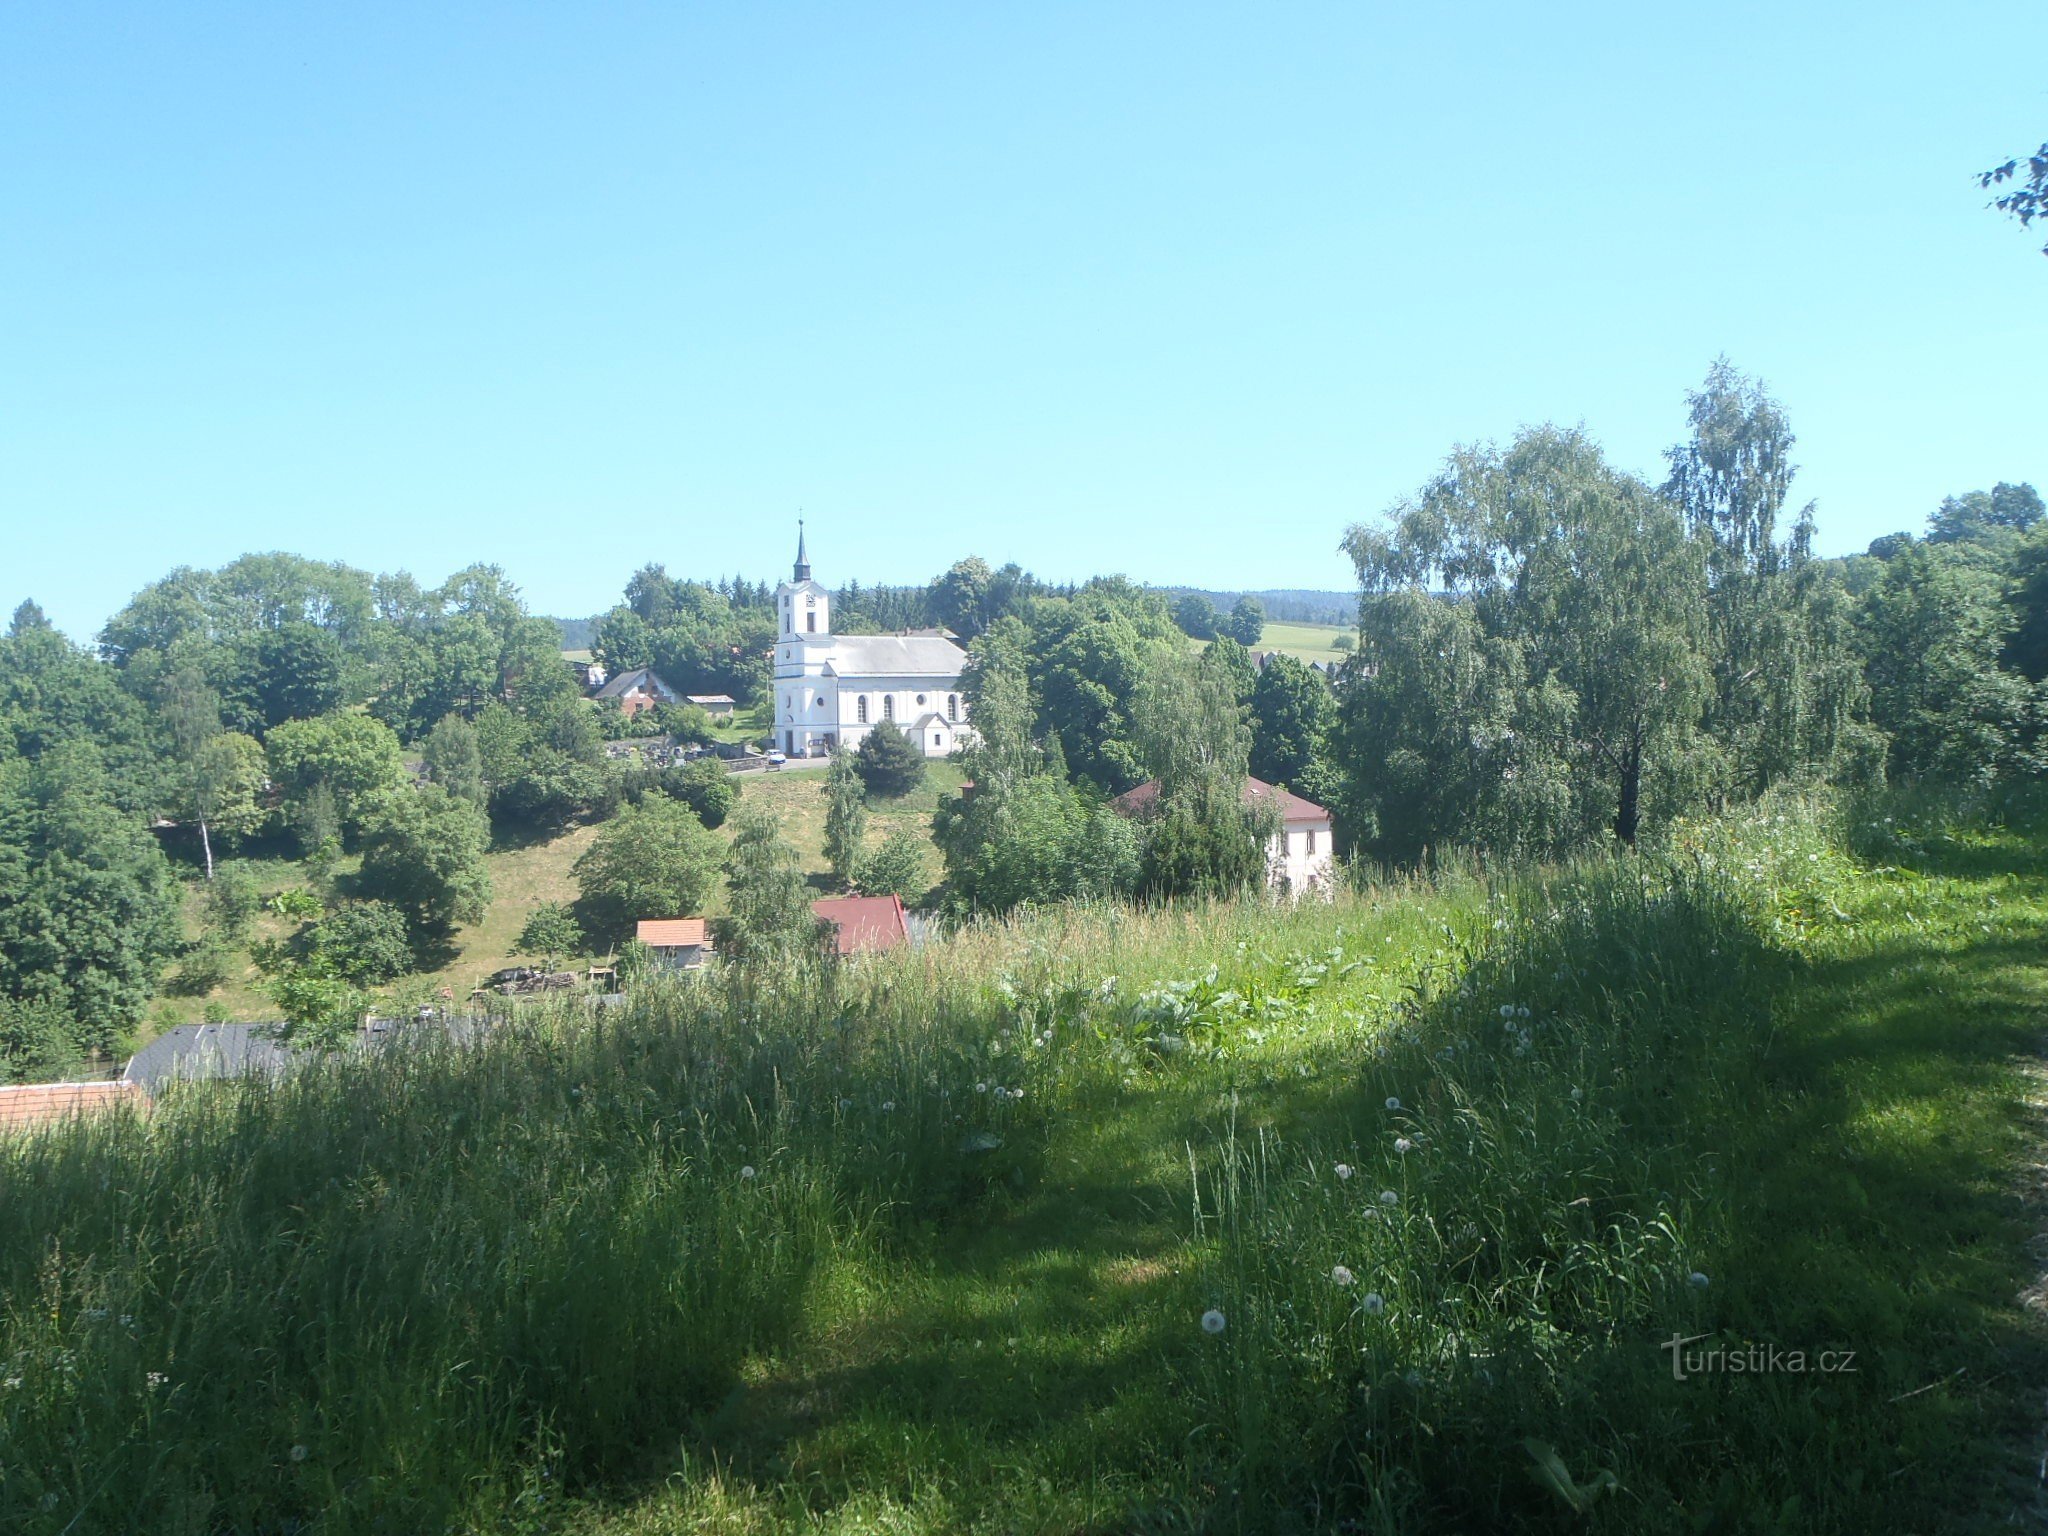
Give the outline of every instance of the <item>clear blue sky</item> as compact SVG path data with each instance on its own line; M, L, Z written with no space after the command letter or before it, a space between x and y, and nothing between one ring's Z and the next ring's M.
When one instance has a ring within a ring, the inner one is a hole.
M1828 551L1919 521L1943 494L2014 478L2048 486L2048 259L2019 227L1986 211L1969 174L2048 138L2048 6L2013 4L1435 5L83 5L12 0L0 28L0 605L31 594L78 636L167 568L273 547L436 579L474 559L501 563L542 611L580 615L609 605L634 566L770 575L786 564L800 506L822 579L923 580L967 552L1065 578L1118 569L1160 583L1349 588L1340 532L1419 484L1455 441L1503 437L1529 421L1583 422L1623 465L1651 472L1681 429L1684 392L1723 350L1786 402Z

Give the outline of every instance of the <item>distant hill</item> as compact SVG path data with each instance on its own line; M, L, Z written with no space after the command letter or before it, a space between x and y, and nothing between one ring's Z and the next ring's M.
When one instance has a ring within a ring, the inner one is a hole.
M1298 624L1330 624L1348 627L1356 622L1357 598L1356 593L1299 589L1270 589L1247 592L1220 591L1182 586L1161 586L1155 589L1174 597L1192 593L1206 597L1221 611L1227 611L1244 595L1259 599L1270 621Z
M587 651L593 647L598 618L567 619L549 616L547 621L554 623L562 633L561 648L566 651Z

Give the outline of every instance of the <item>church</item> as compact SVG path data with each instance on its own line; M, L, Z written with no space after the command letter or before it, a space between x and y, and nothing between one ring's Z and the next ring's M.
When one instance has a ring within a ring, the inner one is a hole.
M880 721L892 721L930 758L942 758L974 739L959 681L967 654L951 640L937 633L843 636L832 633L830 592L813 579L801 529L792 578L776 589L779 629L774 656L776 745L791 757L821 756L837 745L855 749Z

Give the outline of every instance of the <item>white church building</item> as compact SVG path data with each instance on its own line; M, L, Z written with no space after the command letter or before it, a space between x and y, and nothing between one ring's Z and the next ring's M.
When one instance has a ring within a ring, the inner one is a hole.
M801 530L792 579L777 587L778 633L774 656L776 746L792 757L820 755L837 746L855 749L880 721L892 721L930 758L941 758L974 739L959 681L967 654L949 638L930 634L840 636L832 633L830 592L812 578Z

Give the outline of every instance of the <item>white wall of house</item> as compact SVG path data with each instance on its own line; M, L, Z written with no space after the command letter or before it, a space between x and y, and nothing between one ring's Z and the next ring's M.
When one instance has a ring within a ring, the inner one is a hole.
M1326 893L1334 889L1335 871L1331 824L1325 821L1311 824L1289 824L1269 842L1269 883L1275 888L1296 895L1307 893Z

